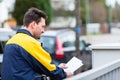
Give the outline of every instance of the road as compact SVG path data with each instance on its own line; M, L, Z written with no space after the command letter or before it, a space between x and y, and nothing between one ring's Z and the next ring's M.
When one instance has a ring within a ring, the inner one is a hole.
M111 28L111 33L110 34L106 33L108 34L104 34L90 35L84 36L83 39L87 42L93 44L97 44L110 43L119 43L120 41L120 29L118 28Z

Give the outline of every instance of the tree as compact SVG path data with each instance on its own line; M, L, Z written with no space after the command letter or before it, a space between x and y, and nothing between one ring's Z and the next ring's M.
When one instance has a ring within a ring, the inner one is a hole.
M101 22L105 22L107 19L107 11L106 7L105 2L104 0L90 0L91 14L92 15L90 15L92 20L91 21L91 22L96 23Z
M85 10L86 7L85 0L81 0L80 3L80 10L82 23L83 24L87 23L86 22L86 8Z
M112 15L111 13L112 19L112 21L115 22L120 22L120 13L119 15L120 11L120 5L117 1L115 4L115 7L113 8L111 8L111 11ZM110 7L108 8L110 11Z
M75 53L76 57L81 58L81 55L79 47L80 47L79 41L80 33L81 24L80 21L81 23L80 19L81 21L80 16L80 0L76 0L75 3L75 10L76 24L75 30L76 34L76 39L75 43L76 49L76 55ZM76 74L80 71L76 71L75 74Z
M47 13L48 17L46 24L49 25L50 21L51 23L51 18L53 13L52 12L51 3L50 5L50 0L16 0L15 7L14 8L14 12L13 10L12 15L17 21L18 25L22 25L23 23L23 17L26 11L31 7L35 7L44 11Z

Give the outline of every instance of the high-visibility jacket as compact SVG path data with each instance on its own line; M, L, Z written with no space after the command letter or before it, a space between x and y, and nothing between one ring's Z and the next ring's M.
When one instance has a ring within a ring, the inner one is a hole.
M61 68L57 66L56 65L51 63L52 61L51 57L50 57L49 53L48 53L41 47L41 43L36 40L31 34L30 32L24 29L19 29L21 30L18 30L16 35L11 38L7 43L4 50L3 60L2 67L2 80L41 80L40 76L43 74L44 74L50 77L51 79L52 80L63 80L61 79L66 78L66 72Z

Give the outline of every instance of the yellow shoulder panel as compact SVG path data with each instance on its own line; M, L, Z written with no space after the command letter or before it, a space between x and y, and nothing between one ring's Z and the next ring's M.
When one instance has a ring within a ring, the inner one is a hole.
M22 33L19 33L17 34L6 43L9 44L16 44L22 47L23 48L37 60L46 67L49 71L53 71L56 70L56 66L53 64L51 64L51 60L52 61L50 56L49 53L46 52L41 46L40 42L39 42L33 38L27 35Z

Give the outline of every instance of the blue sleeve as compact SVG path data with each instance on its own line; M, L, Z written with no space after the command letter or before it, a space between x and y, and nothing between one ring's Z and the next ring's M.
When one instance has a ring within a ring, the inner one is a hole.
M61 80L65 78L66 78L66 72L61 68L56 66L56 70L52 71L47 70L43 65L36 60L31 56L32 58L31 57L32 63L34 65L32 65L35 70L39 73L41 74L45 74L51 78L51 80Z
M22 57L24 57L24 58L32 68L33 69L38 73L41 75L42 74L44 74L50 77L51 79L52 80L61 80L65 78L66 78L66 72L61 68L56 66L56 70L52 71L49 71L46 67L42 66L44 65L39 62L32 56L26 51L20 47L20 49L19 49L21 52Z

